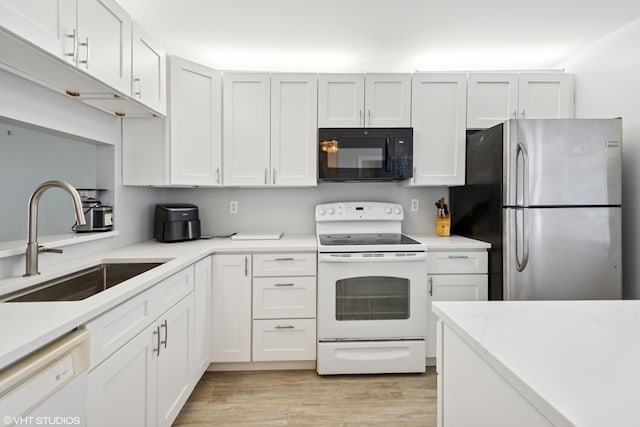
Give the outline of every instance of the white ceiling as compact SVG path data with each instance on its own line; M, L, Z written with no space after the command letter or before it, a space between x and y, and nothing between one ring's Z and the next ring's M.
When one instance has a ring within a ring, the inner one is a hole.
M551 69L568 55L640 17L640 0L290 0L117 0L170 53L222 70L305 71L334 72L400 72L448 70Z

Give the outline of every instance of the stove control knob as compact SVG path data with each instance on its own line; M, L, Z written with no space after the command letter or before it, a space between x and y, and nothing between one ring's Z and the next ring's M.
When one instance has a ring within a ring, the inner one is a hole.
M392 209L390 207L386 207L385 209L385 213L387 214L391 214L392 213Z
M318 210L319 215L324 216L326 212L325 208L321 207Z
M396 215L400 215L402 212L400 207L396 207L394 211L394 212Z
M332 215L335 213L335 209L332 207L330 207L327 209L329 214Z

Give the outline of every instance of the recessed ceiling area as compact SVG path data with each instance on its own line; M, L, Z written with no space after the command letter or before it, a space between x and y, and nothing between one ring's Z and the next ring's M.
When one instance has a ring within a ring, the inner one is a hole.
M300 71L321 72L393 72L473 70L551 69L564 58L640 17L640 0L540 0L527 2L515 0L457 0L452 2L427 0L120 0L120 4L170 53L222 70Z

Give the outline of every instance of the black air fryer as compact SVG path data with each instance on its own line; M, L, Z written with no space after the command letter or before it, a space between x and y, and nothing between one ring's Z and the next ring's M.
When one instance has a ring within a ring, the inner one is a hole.
M155 208L154 238L160 242L174 242L199 239L201 236L201 231L198 206L190 204L158 204Z

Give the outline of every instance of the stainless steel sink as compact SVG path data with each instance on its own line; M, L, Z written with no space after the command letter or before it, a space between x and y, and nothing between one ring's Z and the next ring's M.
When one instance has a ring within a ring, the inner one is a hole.
M32 302L55 301L75 301L82 300L119 284L162 264L162 262L149 262L141 263L135 262L133 263L104 263L41 283L29 288L2 297L1 302Z

